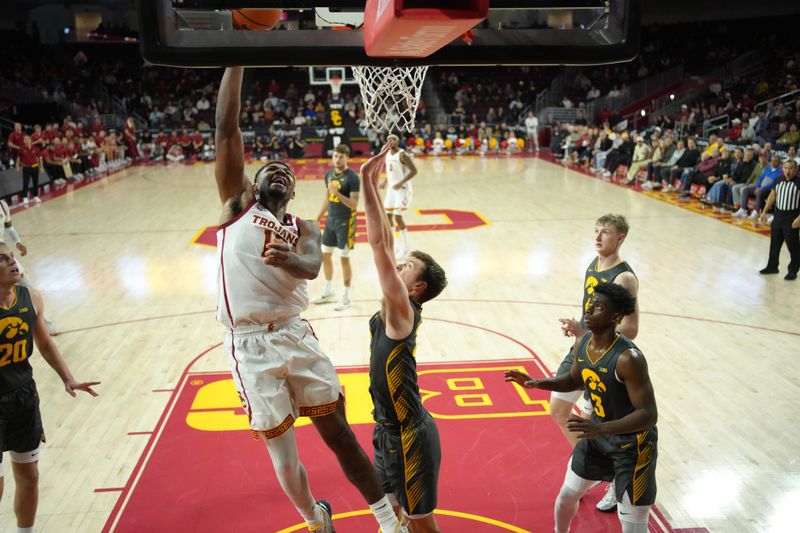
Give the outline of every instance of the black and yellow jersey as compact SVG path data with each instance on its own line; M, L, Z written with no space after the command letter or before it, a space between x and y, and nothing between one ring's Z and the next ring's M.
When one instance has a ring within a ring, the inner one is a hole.
M33 352L36 315L30 292L26 287L17 284L14 288L15 294L15 300L9 308L0 307L0 394L10 392L31 381L33 377L33 371L28 359Z
M584 289L581 314L580 323L584 330L586 327L584 321L583 315L588 309L589 302L594 292L594 287L600 283L613 283L616 278L621 274L625 272L630 272L635 275L634 271L626 261L622 261L609 268L602 270L598 270L597 267L599 261L599 257L595 257L586 270L585 275Z
M350 168L346 168L341 174L332 169L325 174L324 182L327 189L331 182L335 183L340 194L347 197L351 197L353 193L360 192L360 179L358 174ZM347 219L355 215L355 211L342 203L337 197L329 193L327 214L328 218Z
M604 353L594 360L590 356L588 347L592 334L588 332L579 343L575 356L580 377L593 408L592 420L598 423L622 418L635 410L627 391L626 385L617 378L616 367L619 356L627 350L633 348L638 350L633 342L618 333L612 344Z
M370 320L371 341L370 346L370 392L374 406L373 417L379 423L393 425L406 425L414 423L425 413L419 391L415 357L417 332L421 322L421 306L410 300L414 314L414 320L411 332L406 338L399 340L390 339L387 335L379 311Z

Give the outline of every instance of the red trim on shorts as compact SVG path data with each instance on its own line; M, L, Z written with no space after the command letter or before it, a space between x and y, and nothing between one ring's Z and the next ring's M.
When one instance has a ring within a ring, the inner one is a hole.
M256 202L253 198L247 205L243 207L242 211L230 220L224 223L219 225L218 228L221 229L225 228L231 225L237 221L245 215Z
M231 324L234 323L227 294L224 263L224 257L226 229L223 227L219 230L222 231L222 241L220 247L220 264L222 279L222 289L226 308ZM239 365L238 360L235 355L235 346L232 331L231 334L231 356L233 357L235 364L235 370L240 383L246 404L248 419L250 423L252 419L252 413L249 400L246 391L239 369Z
M307 319L304 318L300 320L302 320L306 323L311 331L311 332L315 339L319 341L318 337L317 337L313 328L310 323Z
M239 380L242 390L246 404L248 420L250 424L252 421L252 414L251 405L248 398L245 387L239 369L239 365L238 360L235 355L235 346L233 342L233 336L231 342L231 348L232 352L231 354L235 362L235 370Z

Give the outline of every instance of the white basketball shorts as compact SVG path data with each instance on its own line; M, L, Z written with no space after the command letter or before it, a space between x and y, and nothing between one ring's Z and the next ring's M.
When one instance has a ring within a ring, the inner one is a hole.
M311 325L305 319L295 316L265 325L241 326L225 333L224 345L229 357L234 382L254 435L262 434L267 438L275 438L291 428L298 416L324 416L336 410L341 390L340 384L332 363L322 351Z
M387 188L387 192L384 201L384 208L389 213L398 213L407 210L409 207L412 199L413 191L408 183L399 189L394 189L390 184Z

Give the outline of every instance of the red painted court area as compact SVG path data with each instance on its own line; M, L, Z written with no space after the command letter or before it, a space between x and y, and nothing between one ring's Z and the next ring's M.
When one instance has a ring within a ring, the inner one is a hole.
M553 531L553 502L564 477L569 446L548 414L548 393L526 390L503 382L503 371L517 368L539 377L543 373L535 360L420 365L419 380L426 408L436 417L442 441L443 458L439 486L439 523L444 531L495 532ZM296 512L279 487L263 443L252 439L229 373L185 374L103 531L130 532L192 531L197 533L306 531ZM377 525L357 491L348 484L335 459L322 442L308 419L299 419L296 426L302 461L308 470L315 498L326 498L332 503L337 531L344 533L376 532ZM362 446L371 455L372 420L367 368L340 369L339 374L347 400L347 416ZM585 497L572 531L595 532L620 531L616 515L603 514L592 509L603 492L598 488ZM651 531L671 531L659 516L651 518Z

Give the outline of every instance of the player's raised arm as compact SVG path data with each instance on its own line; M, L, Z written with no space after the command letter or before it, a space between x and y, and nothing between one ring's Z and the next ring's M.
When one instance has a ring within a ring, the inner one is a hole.
M241 193L247 186L247 182L244 172L244 149L242 133L239 126L239 119L241 103L241 91L243 75L243 67L230 67L225 70L219 89L216 112L216 157L215 174L219 195L223 204L231 198Z
M377 190L377 182L384 164L384 159L390 148L390 143L383 147L380 153L369 160L360 168L363 182L368 241L371 248L384 298L386 315L386 332L392 338L403 338L409 334L413 324L414 316L407 289L398 274L394 256L393 234Z

